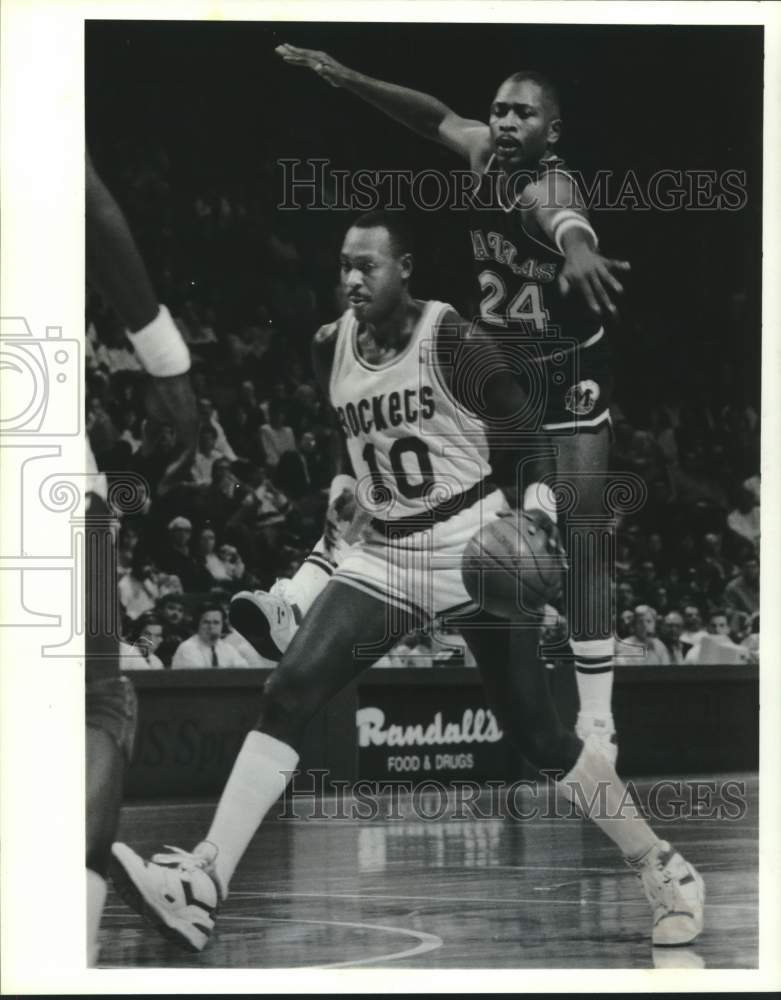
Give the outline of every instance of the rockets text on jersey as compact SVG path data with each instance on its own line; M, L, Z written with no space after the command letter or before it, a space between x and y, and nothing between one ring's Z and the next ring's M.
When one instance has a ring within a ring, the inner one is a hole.
M462 407L451 395L438 368L435 355L435 336L440 319L453 307L441 302L427 301L409 342L395 358L381 365L371 365L360 356L357 346L358 323L350 309L340 318L330 382L330 399L345 437L358 484L358 498L376 518L388 521L421 513L465 491L487 477L490 471L486 433L482 421Z

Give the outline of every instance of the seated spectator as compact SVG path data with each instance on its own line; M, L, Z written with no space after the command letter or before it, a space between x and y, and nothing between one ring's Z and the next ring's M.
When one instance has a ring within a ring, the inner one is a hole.
M132 454L136 453L141 445L142 441L140 434L140 422L136 411L131 407L126 405L119 408L117 417L116 426L119 433L119 441L126 442L130 448Z
M163 669L163 663L155 653L163 641L163 624L157 616L151 613L144 613L136 622L130 637L134 646L141 654L147 668L152 669Z
M203 397L198 400L198 409L202 425L207 424L211 425L214 429L216 436L215 446L219 452L230 460L231 462L236 461L237 457L230 444L222 427L217 413L211 400L207 397Z
M749 662L749 654L747 649L734 643L729 636L729 624L727 615L723 609L715 609L709 616L707 630L698 643L689 650L685 659L686 664L722 664L745 663Z
M250 483L259 505L258 511L259 515L280 514L285 514L290 506L287 496L273 484L269 477L265 466L257 466L252 471Z
M750 626L750 634L743 640L742 645L748 651L750 663L759 663L760 631L760 616L758 612L751 617Z
M634 610L630 609L624 609L619 612L616 623L617 629L617 635L619 639L624 639L631 635L633 631L634 621Z
M720 600L726 583L734 569L731 564L722 554L722 537L719 533L709 532L704 535L701 546L702 556L697 573L703 591L710 600L715 601Z
M759 610L759 561L755 558L749 558L743 562L740 573L726 584L724 591L724 600L727 605L736 610L745 612L751 615Z
M267 465L272 469L276 469L284 452L295 450L295 441L293 432L287 421L287 407L282 403L273 401L269 407L269 422L260 427L259 433Z
M135 525L131 523L123 523L120 529L117 547L117 569L118 577L124 576L131 571L133 562L133 555L139 543L140 537L139 531Z
M179 577L185 592L203 592L208 590L213 581L204 566L198 564L191 554L189 546L192 530L192 523L186 517L176 516L168 525L168 542L161 550L158 561L162 569Z
M235 546L228 544L224 544L219 547L218 554L220 560L225 568L227 576L226 579L232 583L236 584L244 578L246 574L246 568L241 556Z
M133 620L154 609L156 600L160 597L159 584L159 569L147 553L136 548L133 554L131 571L120 578L117 585L118 598L127 617Z
M636 596L632 584L627 581L622 581L618 583L616 591L616 598L617 612L619 613L629 610L633 612L633 610L637 603Z
M680 637L682 644L687 647L687 651L697 644L706 633L702 626L702 619L700 610L696 605L688 604L683 607L683 631Z
M155 652L165 667L170 667L174 653L183 640L189 637L192 633L185 620L185 609L183 601L179 595L171 594L160 599L157 604L156 613L163 626L162 640Z
M139 649L124 640L120 639L118 644L119 660L119 669L122 671L144 669L148 669L149 665Z
M670 660L664 644L655 636L656 622L656 611L647 605L638 605L635 610L632 635L616 643L616 664L638 666L646 666L669 665Z
M211 577L214 583L221 583L229 580L230 576L227 568L216 551L216 536L214 530L207 524L197 535L195 560L204 567Z
M87 403L86 430L90 445L100 468L101 464L101 456L107 455L114 447L119 438L119 433L101 399L97 396L92 396Z
M729 637L736 645L741 645L744 639L749 635L750 627L750 617L746 612L734 610L728 613L729 627Z
M670 663L674 665L680 665L684 663L688 647L683 644L681 637L683 630L683 617L678 611L670 611L664 616L660 636L667 650Z
M209 484L212 480L212 470L215 460L227 457L216 448L217 432L211 424L206 424L200 428L198 446L194 459L191 472L192 480L197 484Z
M180 644L175 653L172 662L172 669L186 668L193 669L227 667L248 667L247 661L235 648L222 637L225 624L223 610L218 604L206 604L199 609L195 618L197 632Z
M278 466L276 479L281 489L294 501L300 501L303 497L327 488L331 478L331 467L327 457L318 448L314 434L307 430L300 436L298 450L289 450L281 455Z

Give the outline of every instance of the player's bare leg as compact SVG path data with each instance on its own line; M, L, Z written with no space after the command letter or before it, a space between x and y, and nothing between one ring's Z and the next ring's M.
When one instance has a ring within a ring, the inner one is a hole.
M259 719L254 730L249 733L233 767L207 834L191 853L178 850L155 856L147 863L124 844L114 844L113 853L117 865L112 873L119 892L133 909L150 919L160 932L189 950L200 951L207 944L214 922L216 907L225 899L235 869L266 814L282 794L298 763L298 752L305 727L314 714L373 661L355 658L355 647L371 645L377 659L419 622L412 614L389 608L385 602L338 581L332 581L318 598L279 665L264 686Z
M568 473L572 473L572 484L578 496L570 524L570 535L564 542L570 556L571 608L567 612L571 633L571 644L575 657L575 670L580 706L575 732L583 740L592 734L615 766L618 750L612 713L612 694L614 671L614 627L610 586L612 568L599 559L585 566L573 552L588 551L588 545L579 546L577 535L587 538L589 527L577 528L574 518L593 516L604 517L603 496L608 479L609 431L607 423L597 431L558 436L555 440L557 451L557 475L566 482Z
M462 632L477 660L491 707L501 726L533 766L542 771L554 771L560 775L556 785L567 798L581 805L595 803L588 815L618 847L627 862L637 872L653 912L653 942L657 945L677 945L691 942L701 931L703 923L704 885L700 876L667 842L660 840L642 817L627 789L592 735L583 741L562 726L548 687L545 667L537 654L538 630L534 627L509 629L469 627ZM497 625L499 620L485 615L485 621Z

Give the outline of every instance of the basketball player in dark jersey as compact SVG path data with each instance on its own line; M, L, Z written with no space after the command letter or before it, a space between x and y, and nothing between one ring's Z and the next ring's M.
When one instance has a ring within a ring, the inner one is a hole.
M511 353L525 337L528 347L517 351L514 369L525 368L533 385L541 374L544 398L539 425L555 439L557 480L571 481L577 499L573 516L602 515L608 462L611 382L603 319L616 315L616 301L623 291L619 275L629 270L629 263L602 257L577 184L554 153L562 129L556 88L540 74L531 71L515 73L500 84L490 108L488 123L462 118L433 96L365 76L343 66L326 53L281 44L276 51L289 64L309 68L332 85L350 91L423 136L446 146L468 162L475 176L469 227L475 275L482 294L480 317ZM609 566L603 561L588 565L572 553L588 550L574 535L574 516L568 539L572 563L568 613L580 701L577 734L594 738L614 763L617 749L611 709L614 646ZM556 517L553 493L544 498L551 516Z
M519 453L525 429L526 397L493 342L445 303L415 300L408 289L414 260L398 213L371 213L356 220L345 235L341 256L341 281L347 308L341 318L321 328L313 338L313 367L342 431L344 465L336 480L352 471L355 491L371 486L364 500L372 520L318 597L265 686L258 721L239 752L208 831L192 852L170 847L146 861L126 844L113 845L113 880L124 899L166 936L191 951L201 951L211 938L218 906L227 899L231 878L256 831L294 773L307 723L338 691L389 650L415 626L468 605L473 613L462 632L478 663L490 705L502 727L536 767L559 771L562 794L588 802L605 801L590 816L637 870L653 912L652 940L658 945L688 944L703 929L703 887L701 876L667 842L659 840L635 808L609 760L591 740L582 741L561 725L548 688L545 666L536 654L537 634L533 612L525 629L475 610L460 575L464 551L480 526L509 515L521 498L503 494L490 479L489 431L510 426ZM248 600L231 606L231 621L251 642L265 624L262 610ZM548 552L557 535L546 513L538 508L520 522L533 522L534 535ZM472 410L474 381L481 386L481 417Z
M99 473L88 445L87 463L85 573L86 577L85 680L86 712L86 848L88 964L94 965L97 957L97 933L106 892L105 876L122 797L124 773L132 751L136 718L136 698L130 681L120 673L113 513L109 505L106 477ZM86 165L86 259L88 279L112 306L126 326L140 362L149 374L146 404L148 419L174 427L180 446L164 477L171 481L191 465L197 438L198 419L195 398L187 372L190 364L189 351L166 308L159 304L123 213L99 176L88 155Z

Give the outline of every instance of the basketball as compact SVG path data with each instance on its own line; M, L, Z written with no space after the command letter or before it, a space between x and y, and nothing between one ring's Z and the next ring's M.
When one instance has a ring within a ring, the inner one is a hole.
M465 587L471 598L488 612L499 617L518 620L541 611L545 603L554 603L560 592L562 571L566 565L563 552L537 516L518 512L492 521L481 528L466 546L462 561L462 576Z

